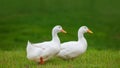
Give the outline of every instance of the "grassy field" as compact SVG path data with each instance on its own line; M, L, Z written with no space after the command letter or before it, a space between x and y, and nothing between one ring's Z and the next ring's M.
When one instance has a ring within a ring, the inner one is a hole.
M0 68L52 68L119 68L120 66L120 43L119 45L120 37L120 26L119 28L120 22L120 18L119 20L120 14L119 0L102 0L98 1L92 0L62 0L58 1L54 0L6 0L0 0ZM88 48L85 54L82 55L72 61L65 61L56 57L51 59L44 65L39 65L34 62L30 61L26 58L26 45L28 40L29 40L34 43L40 42L51 39L51 32L52 28L56 25L60 25L69 33L65 34L60 33L59 36L61 40L61 42L65 42L71 40L77 40L77 32L79 27L83 25L85 25L89 27L94 33L92 34L85 34L85 36L88 42Z
M61 59L60 59L57 57L53 58L50 60L45 63L47 64L42 65L38 65L37 63L30 61L29 62L26 58L25 59L26 55L25 51L4 51L0 51L1 52L3 53L1 54L0 52L1 57L0 55L0 59L2 62L0 62L0 67L3 68L119 68L120 64L119 66L120 60L119 62L120 50L119 52L110 50L104 50L98 51L100 50L91 49L93 50L88 50L86 53L79 57L73 60L69 61L65 61Z

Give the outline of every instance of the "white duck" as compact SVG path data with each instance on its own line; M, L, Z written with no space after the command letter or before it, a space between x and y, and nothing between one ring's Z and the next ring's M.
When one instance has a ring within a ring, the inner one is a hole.
M60 49L60 41L58 36L57 33L61 32L65 33L67 32L63 30L61 26L57 25L59 26L55 26L52 31L52 40L50 41L48 41L40 43L32 44L28 41L27 48L26 47L27 53L27 58L30 60L37 61L35 62L40 62L40 64L44 64L44 60L45 61L49 59L55 55L57 55L59 53Z
M79 28L78 33L78 41L74 41L66 42L62 44L61 45L61 50L58 54L58 57L65 59L71 59L76 57L85 52L87 48L87 42L85 38L84 37L84 33L89 32L90 33L94 33L85 26L83 26Z

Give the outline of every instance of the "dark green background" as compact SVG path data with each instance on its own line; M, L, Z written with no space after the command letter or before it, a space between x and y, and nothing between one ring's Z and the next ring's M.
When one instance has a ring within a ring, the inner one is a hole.
M37 42L40 42L51 39L51 32L52 28L56 25L61 25L68 33L69 34L64 34L60 33L59 36L62 42L73 40L77 40L77 32L80 26L85 25L87 26L95 33L91 34L86 34L85 36L88 42L88 49L97 49L101 50L104 49L108 49L119 50L120 48L120 23L120 1L118 0L0 0L0 50L18 50L25 49L27 42L27 40L31 40L30 41L35 43Z

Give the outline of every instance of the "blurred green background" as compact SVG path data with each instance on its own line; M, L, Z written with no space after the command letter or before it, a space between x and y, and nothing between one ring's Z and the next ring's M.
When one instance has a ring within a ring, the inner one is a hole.
M120 0L0 0L0 68L52 68L120 68L120 16ZM64 42L73 40L73 41L78 39L77 34L79 27L85 25L95 33L91 34L85 34L85 39L86 37L88 43L88 47L87 52L70 62L62 60L56 57L48 61L47 61L45 65L38 65L34 62L27 59L26 56L26 50L27 42L29 39L32 43L36 43L51 40L51 32L52 28L56 25L61 25L65 31L69 32L67 34L59 33L59 35L61 42Z
M60 33L59 36L62 42L73 40L77 40L77 32L80 26L85 25L87 26L95 33L91 34L85 34L85 36L88 42L88 49L96 49L101 50L106 49L119 50L120 48L120 43L119 45L120 39L120 1L118 0L0 0L0 50L25 50L28 39L29 40L34 43L39 42L52 39L51 38L51 32L52 28L56 25L61 25L68 33L69 34L64 34Z

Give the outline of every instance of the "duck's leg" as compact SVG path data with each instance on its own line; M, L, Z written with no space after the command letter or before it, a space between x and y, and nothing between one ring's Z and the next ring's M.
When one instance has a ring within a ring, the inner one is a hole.
M43 58L41 56L40 59L40 64L44 64Z

